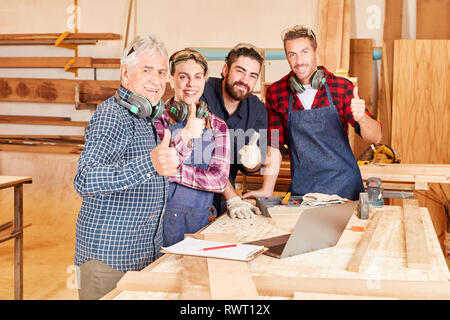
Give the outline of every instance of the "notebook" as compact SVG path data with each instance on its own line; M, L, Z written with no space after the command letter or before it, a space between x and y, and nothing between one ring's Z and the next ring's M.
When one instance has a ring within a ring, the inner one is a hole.
M292 233L275 237L249 242L246 244L263 245L269 249L263 254L278 258L284 258L334 246L338 241L346 227L357 206L358 201L352 201L347 203L308 208L303 211L297 221Z
M169 247L163 247L160 252L167 253L196 256L243 261L249 261L265 251L267 249L260 245L254 245L238 243L221 242L197 239L187 236L185 239ZM204 251L205 248L212 249Z

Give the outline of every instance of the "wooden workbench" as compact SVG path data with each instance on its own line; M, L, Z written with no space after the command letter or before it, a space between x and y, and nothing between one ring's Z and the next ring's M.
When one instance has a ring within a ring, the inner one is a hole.
M0 189L14 187L14 223L10 227L5 229L0 232L0 243L8 240L15 239L14 248L14 295L16 300L23 300L23 183L32 183L32 177L27 177L5 176L0 176Z
M254 280L266 288L262 291L258 290L260 297L266 299L293 299L325 299L330 298L339 299L365 295L352 290L357 287L367 287L370 298L393 298L376 289L391 287L395 291L399 284L411 284L411 288L418 286L422 288L428 284L443 285L446 293L449 277L449 272L427 209L423 207L419 209L423 221L426 241L431 258L431 267L427 270L407 268L407 264L404 223L402 207L396 206L385 206L381 208L371 208L370 219L362 221L354 214L336 246L284 259L277 259L262 254L247 264ZM272 218L257 216L248 220L232 219L227 215L222 216L201 231L201 233L234 233L239 242L247 242L285 234L293 227L302 209L284 210L271 209ZM180 295L172 285L178 281L182 270L182 256L166 254L139 273L154 274L153 279L160 277L165 292L126 290L120 285L102 299L178 299ZM350 230L353 225L367 228L374 215L379 215L380 228L374 233L366 253L366 257L360 267L359 272L349 272L347 267L364 233ZM395 297L408 299L410 290L406 290ZM323 283L323 280L328 280L326 289L323 285L313 288L315 283ZM332 288L335 282L335 288L346 287L347 293ZM450 291L441 298L450 299ZM294 288L282 288L282 283ZM303 288L305 292L300 292L299 287Z

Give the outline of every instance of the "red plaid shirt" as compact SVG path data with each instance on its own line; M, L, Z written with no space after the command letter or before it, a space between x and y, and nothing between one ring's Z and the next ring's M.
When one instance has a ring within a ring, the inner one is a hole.
M272 84L267 90L265 98L266 107L268 112L268 138L272 147L281 149L284 144L289 145L289 138L287 128L288 109L289 105L288 101L289 95L292 92L289 86L288 79L293 73L293 70L290 73ZM348 129L348 122L355 128L355 130L359 135L360 131L359 124L353 118L350 105L353 94L354 86L350 80L336 76L324 68L323 69L327 74L326 80L329 87L332 99L335 106L338 111L345 133ZM317 92L312 105L312 109L324 107L329 105L325 87L324 85ZM305 110L303 106L296 94L293 94L293 111ZM272 135L276 136L272 130L278 130L279 139L272 142ZM371 116L370 112L366 108L366 113Z

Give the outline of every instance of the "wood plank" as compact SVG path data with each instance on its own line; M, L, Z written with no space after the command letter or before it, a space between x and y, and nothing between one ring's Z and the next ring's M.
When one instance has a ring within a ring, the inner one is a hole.
M1 118L2 116L2 119L9 119L14 120L18 118L19 117L26 117L27 119L34 120L38 121L43 120L66 121L71 121L71 118L69 117L50 116L46 116L26 115L21 116L13 115L0 115Z
M53 119L52 117L46 117L24 116L0 115L0 123L11 124L19 124L42 125L66 126L87 127L88 123L87 121L73 121L61 120L57 118Z
M450 150L449 146L450 126L450 112L442 112L448 109L450 98L450 40L396 40L395 45L394 76L392 122L392 147L400 153L403 163L419 163L446 164L450 163ZM423 83L427 84L427 90L423 90Z
M392 88L389 76L389 72L392 68L388 61L388 56L387 47L385 42L383 42L382 53L382 57L380 77L381 81L379 99L379 113L378 118L382 126L382 143L386 144L391 145L392 129L392 105L391 94Z
M301 292L294 292L293 300L399 300L392 297L379 297L367 296L355 295L335 294L321 293Z
M32 183L32 179L31 177L11 176L6 176L2 175L4 176L0 176L0 189L8 188L23 183Z
M375 214L372 218L356 248L350 261L347 267L347 270L353 272L361 272L360 268L366 255L367 251L375 233L380 219L381 214Z
M21 34L16 33L12 34L0 34L0 40L15 39L21 40L30 39L46 39L55 40L62 34L58 33L23 33ZM120 34L108 33L70 33L65 39L90 40L117 40L121 39Z
M119 86L121 82L113 80L78 80L56 79L14 78L0 78L0 101L19 102L33 102L56 103L75 103L75 85L78 84L80 93L80 103L98 104L102 102L113 95Z
M56 79L20 78L0 78L0 101L19 102L65 103L75 103L75 88L78 84L79 98L79 103L86 104L96 105L113 96L120 84L120 81L112 80L78 80ZM166 83L166 89L162 99L164 102L173 96L174 92L170 85Z
M28 45L26 46L35 45L45 45L54 46L55 42L55 40L40 39L30 39L26 40L14 39L6 39L4 40L0 40L0 45L7 45L9 46L14 45L18 46L19 45ZM80 40L74 39L76 40L63 40L62 45L66 44L75 45L93 45L97 44L97 40Z
M25 135L27 136L21 135L0 135L0 141L4 142L9 141L15 141L38 142L46 142L63 143L67 143L84 144L84 136L80 135L79 136L63 135Z
M182 277L181 272L179 273L161 272L163 273L153 272L147 272L129 271L125 273L125 274L117 284L117 289L121 290L140 291L151 291L177 293L181 293L182 287Z
M382 280L378 280L372 284L368 280L360 279L312 278L289 277L275 276L271 277L265 276L253 276L253 279L258 289L258 294L266 296L280 296L291 297L297 292L310 292L315 293L338 294L354 295L380 297L390 297L402 299L436 299L445 300L450 299L450 284L447 282L425 281Z
M392 106L392 101L386 101L385 97L392 97L392 84L389 88L385 86L385 82L391 84L393 83L394 46L394 40L402 39L402 27L403 5L403 0L391 0L385 2L385 10L383 40L385 47L382 54L385 58L384 62L381 62L381 78L382 84L380 87L379 102L380 116L379 120L383 127L383 135L382 142L391 146L391 127L390 125L391 119L390 115L392 110L388 109L391 104ZM389 93L386 93L385 90L389 90Z
M450 0L416 0L416 39L450 39L450 25L449 21L450 5Z
M390 297L402 299L436 299L445 300L450 299L450 283L442 281L416 281L394 280L379 280L373 286L365 279L318 278L314 277L307 278L301 277L267 276L254 276L252 278L260 296L294 297L295 292L305 292L331 294L364 296L377 297ZM162 272L142 272L128 271L119 282L117 287L121 290L148 291L152 291L176 293L180 292L182 279L181 273Z
M259 298L255 285L251 277L247 262L219 259L207 258L211 299L218 300L235 300L239 299L250 300L260 299ZM236 242L236 238L234 234L205 234L205 240L229 242Z
M26 152L45 153L53 153L76 154L81 154L83 148L75 146L59 145L24 145L4 144L0 144L0 151Z
M183 256L182 269L181 274L182 278L181 289L181 294L180 299L185 300L200 300L211 299L211 296L209 283L208 264L206 258L202 257Z
M56 41L61 34L62 33L28 33L26 34L0 34L0 40L4 41L5 40L51 40ZM108 33L69 33L65 39L70 40L121 40L121 34Z
M73 57L0 57L0 68L64 68ZM76 57L75 61L72 65L73 68L120 68L120 59L106 58L77 57Z
M120 68L120 59L116 58L93 58L91 59L92 63L92 68L114 68L112 69Z
M431 257L427 245L427 239L426 241L424 226L419 206L403 206L404 219L405 235L406 240L407 262L408 268L421 269L431 269Z
M419 207L419 203L417 199L403 199L402 202L402 206L405 207L411 206L415 207Z
M340 68L342 69L349 70L350 66L350 42L351 24L352 0L344 0L343 15L342 41L341 48L341 55Z
M349 69L349 63L350 29L352 1L350 0L320 0L319 3L318 36L319 54L319 64L324 66L330 71L334 73L338 69Z
M367 109L376 117L376 110L373 106L372 92L373 70L373 39L350 39L350 61L349 76L358 78L358 91L361 98L365 100ZM349 125L348 130L349 141L355 158L358 158L360 155L370 144L364 141L360 136L356 134L353 127Z
M182 267L181 274L182 278L181 285L181 292L180 299L185 300L200 300L211 299L209 280L208 265L206 258L202 257L188 256L184 255L182 258ZM204 239L204 234L189 234L189 236L198 239Z
M80 154L84 148L84 136L79 136L35 135L28 136L8 135L0 136L0 151L13 151L54 153L71 153Z

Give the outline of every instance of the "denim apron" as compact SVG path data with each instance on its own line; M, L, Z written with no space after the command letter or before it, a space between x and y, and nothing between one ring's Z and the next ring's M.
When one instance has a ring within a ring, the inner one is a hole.
M329 106L310 110L293 111L293 94L290 93L287 125L290 142L290 160L292 180L290 191L295 195L303 195L307 193L314 192L329 194L335 194L353 200L358 200L360 192L365 192L359 168L350 147L347 135L344 130L337 110L333 103L327 82L325 86Z
M217 216L213 203L214 192L198 190L184 186L179 183L169 183L168 198L163 219L163 246L170 246L184 239L185 233L194 233L209 223L209 215ZM214 137L211 129L205 130L201 137L193 140L194 145L191 153L184 163L188 165L193 166L207 170L214 148ZM168 125L173 137L175 130L181 130L186 125L186 121Z

